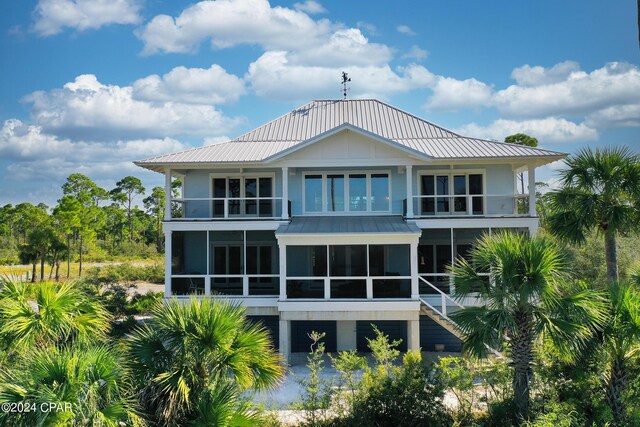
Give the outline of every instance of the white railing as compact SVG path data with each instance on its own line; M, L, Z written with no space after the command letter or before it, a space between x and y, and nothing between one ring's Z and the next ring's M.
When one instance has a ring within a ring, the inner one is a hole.
M421 276L418 276L418 279L431 288L436 291L440 298L441 304L441 310L437 310L434 306L428 303L423 295L420 296L420 301L438 314L446 318L447 318L447 306L449 302L450 304L464 309L464 305L463 305L444 292L436 286Z
M180 204L183 218L171 218L177 220L208 220L231 219L280 219L282 216L282 208L283 201L282 197L246 197L242 198L182 198L172 199L170 202Z
M529 194L500 194L496 195L482 194L478 195L419 195L413 196L412 202L414 215L418 217L440 217L463 216L529 216L528 204Z
M362 296L350 298L352 299L367 300L390 299L411 299L410 282L412 276L287 276L287 299L304 299L331 300L350 299L333 296L331 291L332 283L343 281L359 281L364 282L365 286ZM399 284L403 281L409 282L405 294L394 295L376 296L380 289L375 286L384 281L385 282L394 282ZM323 295L318 297L310 296L291 296L289 290L289 282L299 282L302 284L316 282L313 286L308 286L306 290L309 294L318 293Z
M192 274L172 274L171 295L178 297L188 297L192 295L200 296L223 295L225 290L233 290L233 293L227 293L227 295L237 297L277 297L279 292L279 274L246 274L214 275ZM278 279L278 281L272 292L263 293L269 289L268 283L258 283L259 279ZM216 279L224 281L221 283L215 283ZM262 292L258 292L262 286Z

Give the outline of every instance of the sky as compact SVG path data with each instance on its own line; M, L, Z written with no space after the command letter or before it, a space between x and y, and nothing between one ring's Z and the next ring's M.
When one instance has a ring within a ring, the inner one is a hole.
M537 137L540 147L570 153L582 148L625 145L640 153L640 54L635 0L536 0L450 1L226 0L192 2L180 0L19 0L0 3L0 205L24 202L55 204L62 194L61 187L69 173L82 172L108 190L125 175L137 175L148 189L163 184L163 176L134 166L132 161L233 138L314 99L341 99L341 71L346 71L352 79L348 98L376 98L464 135L502 141L506 135L522 132ZM536 178L554 184L561 161L540 169Z

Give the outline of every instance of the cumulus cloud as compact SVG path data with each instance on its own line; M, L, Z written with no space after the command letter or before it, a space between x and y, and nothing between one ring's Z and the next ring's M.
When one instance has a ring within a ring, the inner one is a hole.
M409 26L405 25L398 25L396 28L396 30L400 33L408 35L416 35L416 34Z
M577 124L562 118L549 117L544 119L524 120L520 121L501 119L496 120L487 126L484 126L473 123L462 127L456 130L459 134L470 136L499 141L503 141L506 136L518 133L522 133L533 135L541 142L571 142L596 140L599 132L583 123Z
M519 82L523 82L527 85L513 85L496 93L493 101L499 112L508 117L542 117L552 115L583 115L614 106L637 104L640 97L640 71L637 66L620 62L613 62L589 73L577 70L573 63L563 63L548 70L530 72L538 67L526 69L522 67L515 74Z
M608 107L587 115L585 123L592 127L601 128L606 128L629 127L640 126L640 103L636 104L620 105Z
M545 68L541 66L534 66L524 65L513 70L511 76L520 86L528 87L532 87L556 83L566 80L572 73L580 71L579 63L572 61L565 61L554 65L552 68Z
M16 119L5 120L0 132L0 156L6 169L5 179L21 182L26 192L39 190L46 182L61 183L70 174L76 172L87 174L94 179L116 180L113 178L135 173L139 175L141 170L132 164L132 160L145 158L189 148L173 138L163 138L124 140L117 140L105 142L76 141L66 138L61 138L43 131L42 127L28 124ZM49 196L40 200L50 201ZM55 185L55 190L59 191L59 185Z
M246 78L252 89L257 95L274 99L300 100L317 99L323 96L330 98L337 98L340 92L339 75L343 68L334 68L327 66L310 66L297 64L290 61L288 53L283 51L277 52L267 52L250 65ZM413 89L426 87L432 83L435 77L425 68L415 64L399 69L395 73L388 64L377 66L363 66L349 67L346 71L353 75L357 75L358 79L352 83L352 88L357 91L360 97L378 97L385 98L395 93L405 92Z
M241 1L220 0L216 1L201 1L186 8L176 18L166 15L158 15L136 33L144 44L143 54L153 54L161 52L178 53L194 52L202 41L209 40L214 48L226 48L242 44L258 45L268 50L298 49L318 45L340 27L324 19L315 21L302 11L277 6L272 8L267 0L247 0Z
M332 34L328 41L317 46L306 49L295 51L289 55L292 62L305 65L332 66L357 66L385 64L392 59L392 53L390 48L383 44L369 43L368 39L363 35L359 29L349 28L351 29L338 30Z
M416 45L413 45L409 51L402 55L402 58L409 59L414 59L417 61L421 61L427 58L429 53L429 52L423 49Z
M430 110L456 110L464 108L472 108L476 107L487 106L490 102L492 94L492 88L484 83L473 78L464 80L459 80L448 77L438 77L435 84L432 88L433 94L426 104L426 108Z
M95 75L81 75L60 89L34 92L23 99L30 104L33 121L48 133L67 138L100 141L117 139L146 138L186 135L205 136L213 136L225 134L241 120L227 117L210 105L189 104L171 101L163 102L150 102L134 99L132 86L105 85L99 82Z
M32 30L42 36L50 36L60 33L65 27L81 31L92 29L97 29L108 24L137 24L140 20L139 12L141 7L141 0L40 0L33 11L34 19Z
M326 13L327 11L319 2L311 0L307 0L301 3L294 3L294 9L304 12L308 14L315 14Z
M140 100L151 101L164 101L207 104L220 104L237 101L240 96L246 93L243 80L235 75L227 73L224 69L217 64L213 64L209 69L177 67L162 76L156 75L151 75L133 82L133 97Z

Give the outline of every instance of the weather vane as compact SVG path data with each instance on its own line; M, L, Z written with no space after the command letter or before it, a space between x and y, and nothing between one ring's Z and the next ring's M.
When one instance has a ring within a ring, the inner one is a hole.
M344 98L342 99L346 99L347 95L347 92L351 89L347 87L347 83L351 81L351 78L349 78L347 73L343 71L342 74L343 95Z

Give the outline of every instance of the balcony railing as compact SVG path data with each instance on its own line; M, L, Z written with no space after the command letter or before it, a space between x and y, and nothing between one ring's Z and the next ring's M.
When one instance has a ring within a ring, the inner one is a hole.
M243 198L186 198L172 199L172 202L181 206L182 218L171 218L177 220L204 220L237 219L278 219L282 218L282 207L283 201L281 197L247 197Z
M413 212L416 217L445 217L464 216L471 217L476 216L481 217L496 216L494 217L515 216L529 216L528 200L529 194L516 194L494 195L482 194L480 195L423 195L413 196Z
M277 296L279 292L279 274L227 275L180 274L173 274L171 277L171 295L178 297L189 296L193 295L198 296L207 296L211 295L224 296L262 297Z

